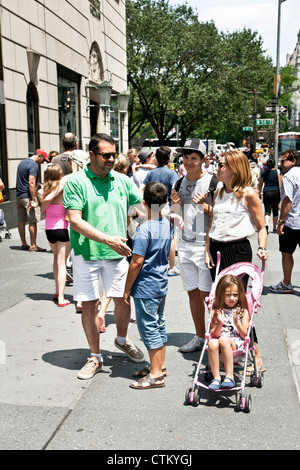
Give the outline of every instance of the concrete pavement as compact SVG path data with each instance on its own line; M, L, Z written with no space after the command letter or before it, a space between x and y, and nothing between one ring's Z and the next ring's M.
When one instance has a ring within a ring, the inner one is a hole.
M51 300L54 289L51 253L29 253L20 251L18 234L14 228L11 240L4 239L0 246L1 273L0 302L0 449L39 450L103 449L112 455L114 450L129 450L190 451L196 449L300 449L300 411L300 317L299 312L300 280L300 250L296 251L293 277L294 295L281 295L270 293L267 286L282 279L281 256L278 251L277 235L270 233L268 244L270 255L264 278L264 288L261 300L262 306L255 321L260 347L266 369L264 386L260 389L247 387L247 392L252 394L253 406L249 414L235 412L235 396L222 396L204 392L199 407L184 406L185 391L192 383L200 353L180 354L177 347L191 339L194 332L186 294L182 288L180 277L170 278L166 309L167 328L169 335L167 351L167 375L165 388L141 392L130 389L131 375L138 367L114 347L115 328L113 314L113 303L109 306L106 318L107 332L101 335L101 345L104 358L104 370L89 381L77 380L77 372L85 362L89 352L81 324L81 316L75 313L75 304L59 309ZM136 324L132 321L129 327L129 336L146 352L139 336ZM38 229L38 245L48 247L42 221ZM66 287L66 297L72 300L72 287ZM258 246L255 238L252 247Z

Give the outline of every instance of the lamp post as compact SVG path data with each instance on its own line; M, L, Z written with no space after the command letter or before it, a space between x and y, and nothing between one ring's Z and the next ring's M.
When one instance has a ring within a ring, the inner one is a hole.
M110 82L106 81L99 85L98 87L100 102L100 106L104 113L104 125L106 125L107 121L107 116L110 108L110 104L112 88L112 79L110 79Z
M274 157L276 166L278 166L278 145L279 123L279 80L280 58L280 35L281 13L281 5L285 0L278 0L278 15L277 38L277 42L276 65L276 74L275 97L276 102L275 107L275 126L274 149Z
M118 108L120 116L120 150L122 153L123 149L123 133L125 117L128 111L128 108L130 96L130 91L127 90L118 94Z

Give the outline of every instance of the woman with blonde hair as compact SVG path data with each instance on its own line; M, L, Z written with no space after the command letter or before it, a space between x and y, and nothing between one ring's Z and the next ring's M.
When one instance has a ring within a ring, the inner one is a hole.
M64 292L66 280L66 262L70 252L70 242L68 228L68 222L66 219L66 213L62 203L63 197L63 189L65 182L69 175L64 177L61 166L50 162L47 166L44 176L44 182L41 209L41 212L46 214L45 223L46 236L49 242L54 257L53 262L53 270L56 290L53 299L58 301L58 307L64 307L70 304L70 301L64 298Z
M261 203L257 193L251 186L252 181L249 161L245 154L238 150L232 151L224 152L218 164L217 177L219 182L223 183L223 186L215 191L212 211L209 225L206 236L205 257L205 263L211 271L212 279L215 279L215 268L218 250L221 254L220 270L239 262L252 262L252 251L249 238L253 236L257 230L258 240L257 256L262 260L268 259L267 244L267 232L265 226ZM262 359L258 351L257 338L255 338L256 348L256 359L259 369L262 365ZM246 290L248 278L244 276L243 280Z

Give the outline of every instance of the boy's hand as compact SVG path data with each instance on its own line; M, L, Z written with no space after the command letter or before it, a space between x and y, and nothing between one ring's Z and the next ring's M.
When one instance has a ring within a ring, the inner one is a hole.
M130 291L126 291L128 292L124 292L124 300L126 304L130 306Z
M205 199L207 196L208 192L207 192L203 194L199 192L193 197L193 202L196 204L203 204L205 200Z
M179 194L174 188L171 193L170 198L172 202L172 206L174 204L179 204L180 206L181 202L180 197L179 198Z
M170 219L171 223L172 223L181 230L184 228L184 222L182 217L177 214L173 213L170 214Z

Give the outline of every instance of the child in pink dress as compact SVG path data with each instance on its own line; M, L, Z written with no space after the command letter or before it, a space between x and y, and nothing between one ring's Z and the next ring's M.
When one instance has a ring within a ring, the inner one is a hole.
M237 350L243 343L244 339L247 334L249 322L248 306L243 283L238 277L231 275L225 275L220 280L216 288L215 303L215 307L212 313L211 338L208 344L208 355L213 377L213 379L209 386L210 390L226 389L235 387L233 368L233 351ZM225 379L221 384L220 367L220 351L222 354L225 370Z

